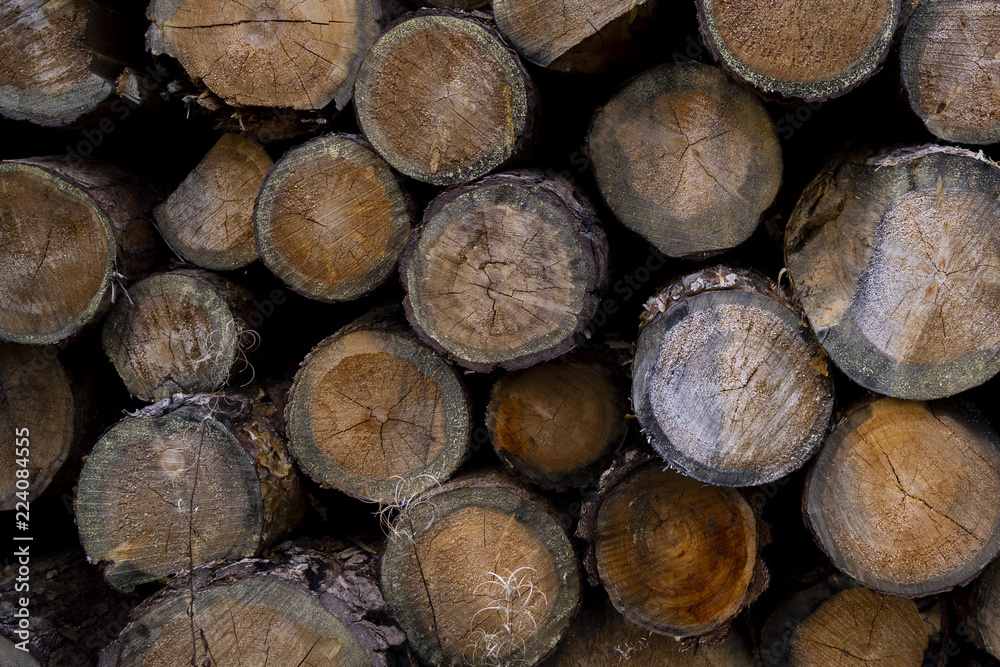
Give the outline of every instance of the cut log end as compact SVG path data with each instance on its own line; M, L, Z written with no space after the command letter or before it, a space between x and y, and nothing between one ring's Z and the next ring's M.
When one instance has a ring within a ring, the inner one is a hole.
M252 214L254 202L264 177L273 164L267 153L253 140L234 134L224 134L176 190L153 210L156 226L172 250L189 262L206 269L226 271L245 267L258 258L254 243Z
M300 294L323 301L339 301L357 298L378 287L391 275L414 221L413 205L388 165L363 141L351 135L333 134L313 140L291 150L279 160L263 182L254 213L255 236L261 258L271 271Z
M255 0L244 3L203 3L198 0L154 0L147 11L152 24L147 34L147 44L154 55L165 54L177 59L191 78L200 82L232 107L263 107L318 111L333 102L339 110L350 100L354 79L362 58L375 39L378 3L367 0L341 0L300 2Z
M572 72L604 72L635 52L637 47L636 34L643 30L652 17L657 3L653 0L619 0L614 2L578 1L560 11L554 11L550 5L522 0L497 0L492 6L496 22L504 35L526 59L538 65L559 71Z
M823 100L843 95L874 74L881 65L891 46L900 10L900 0L877 0L858 7L858 11L844 12L841 4L827 0L810 0L778 8L767 0L697 0L703 38L719 63L738 78L766 94L776 93L782 97L809 100Z
M477 487L445 490L399 517L412 529L411 534L388 541L381 565L382 591L418 655L430 665L535 663L554 649L579 607L580 591L575 556L567 536L543 508L506 489Z
M68 125L94 111L111 98L115 86L93 71L90 66L95 54L85 43L91 11L88 3L81 0L54 3L42 0L27 1L0 5L0 25L4 26L5 38L0 45L0 114L18 120L26 120L45 126L56 127Z
M884 398L858 409L846 417L829 436L809 476L805 496L805 515L818 542L837 567L873 590L905 597L919 597L948 590L972 580L1000 550L1000 507L981 501L1000 493L1000 454L997 436L984 424L948 403L916 403Z
M467 454L471 418L468 398L457 374L436 353L409 334L389 328L357 326L335 335L319 344L302 365L290 394L288 412L289 433L292 450L305 471L316 481L367 501L396 504L450 478Z
M761 546L756 517L749 503L734 489L705 486L690 478L662 468L662 464L651 462L635 470L609 490L601 500L595 525L594 544L597 572L615 607L629 620L654 632L679 637L699 637L721 630L760 593L758 553Z
M627 429L625 401L610 369L598 362L583 358L570 358L535 366L525 371L504 376L494 385L487 410L487 424L494 449L502 460L527 479L548 488L561 488L576 484L585 484L621 443Z
M647 439L670 465L704 482L729 486L749 486L773 482L804 465L821 445L833 410L834 393L822 353L811 332L801 324L801 315L775 284L754 273L717 266L687 277L651 299L637 346L633 368L633 404Z
M10 445L0 449L0 468L8 472L0 481L0 511L14 510L19 502L25 507L43 492L68 458L74 436L74 396L68 376L57 358L45 355L41 349L4 343L0 343L0 429L10 435ZM29 477L19 486L15 471L23 468L29 471ZM24 439L25 447L17 446L21 429L29 429Z
M531 136L535 111L533 84L516 56L486 22L437 10L399 22L375 43L359 71L355 93L358 122L366 138L385 160L404 175L436 185L450 185L475 180L523 153ZM401 88L409 92L399 96Z
M820 175L804 192L790 218L785 237L786 264L806 314L829 356L852 380L877 393L905 399L926 400L950 396L985 382L1000 369L1000 332L994 324L1000 304L998 247L986 242L1000 213L1000 167L964 149L929 146L886 154L851 157Z
M514 370L553 358L573 347L574 339L594 313L607 276L607 243L591 205L564 180L534 172L512 172L486 178L478 183L444 192L429 205L421 228L412 236L402 256L400 274L408 293L404 302L409 320L422 338L471 370L488 371L498 366Z
M614 96L595 116L588 138L588 149L597 183L606 202L622 223L654 244L662 253L674 257L702 257L733 248L749 238L758 225L762 213L772 204L781 181L782 157L777 135L769 114L757 98L727 79L719 69L696 63L662 65L645 72Z
M995 44L1000 37L1000 9L993 1L947 1L919 3L907 23L900 49L901 77L914 111L933 134L947 141L971 144L991 144L1000 141L1000 90L993 75L981 63L993 61L996 56Z

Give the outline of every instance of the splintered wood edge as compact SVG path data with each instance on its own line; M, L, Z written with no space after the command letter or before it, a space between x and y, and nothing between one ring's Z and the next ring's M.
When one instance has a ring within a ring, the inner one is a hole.
M731 51L720 33L714 10L715 0L697 0L699 22L704 42L717 62L736 77L764 95L776 93L783 98L807 101L824 101L844 95L874 75L888 56L899 21L901 0L892 0L889 19L866 54L848 70L828 80L809 82L786 81L759 72L745 64Z
M0 331L0 339L18 343L33 345L48 345L58 343L78 333L94 320L106 304L105 300L110 289L112 277L116 271L117 251L116 237L110 220L98 201L77 184L55 172L35 165L14 161L0 162L0 175L17 172L23 172L43 180L48 185L80 201L95 213L103 229L108 246L108 257L104 277L100 287L85 307L72 321L55 331L43 334L30 333L22 334Z
M232 464L230 468L241 483L244 495L244 524L238 538L227 554L227 558L240 558L252 556L259 549L264 522L262 494L257 474L245 451L233 435L220 422L210 418L194 421L186 414L166 414L155 419L155 425L147 419L127 419L111 427L93 448L81 472L75 498L75 510L80 540L90 562L106 564L105 579L116 590L129 592L139 585L159 578L139 569L127 560L117 561L111 555L116 546L110 543L104 529L104 494L105 478L110 475L130 474L134 471L115 470L115 459L135 441L147 438L153 428L177 432L192 428L205 430L211 442ZM177 570L188 570L186 565Z
M451 476L467 457L471 433L472 415L467 391L457 373L434 351L406 332L382 326L375 319L369 324L359 320L320 342L310 352L299 368L289 391L286 412L286 426L289 438L289 447L304 472L321 487L337 489L355 498L369 502L390 502L403 490L407 495L423 493ZM312 362L347 336L358 332L365 332L393 342L409 353L405 359L414 364L425 377L432 379L440 390L447 441L440 455L425 467L401 478L376 479L361 476L346 469L319 448L312 431L311 402L316 382L322 378L315 375L328 369L315 369Z
M579 610L581 595L577 557L569 537L545 509L516 488L492 488L480 485L489 481L472 479L467 481L459 480L433 495L428 502L415 506L409 514L410 521L416 529L414 535L387 539L380 562L380 587L387 603L404 629L415 652L430 664L442 664L443 656L437 639L418 630L421 624L408 603L405 589L413 574L405 567L408 556L422 535L432 528L435 521L464 508L478 508L505 513L534 533L548 548L558 580L558 595L551 603L549 618L543 626L538 627L520 652L526 664L535 664L553 652ZM453 659L443 664L458 664Z

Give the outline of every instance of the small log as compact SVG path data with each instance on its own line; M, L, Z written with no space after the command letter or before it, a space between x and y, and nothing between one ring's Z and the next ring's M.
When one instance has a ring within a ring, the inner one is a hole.
M408 320L423 340L458 364L475 371L487 372L499 366L509 370L525 368L569 351L595 311L607 280L608 252L606 238L591 204L569 181L543 172L517 171L488 177L477 183L444 191L428 205L421 227L410 236L400 261L400 278L407 291L404 303Z
M305 513L305 488L286 449L281 421L281 405L275 399L276 393L259 390L256 395L210 395L176 396L143 409L111 428L96 444L81 473L76 500L76 514L81 541L91 562L102 564L107 582L120 591L216 560L248 558L294 529Z
M601 477L599 499L585 506L577 533L591 546L584 562L593 584L602 584L615 607L626 619L653 632L680 638L700 638L695 644L712 644L725 635L733 619L754 601L767 586L769 575L759 555L769 536L752 508L738 490L704 485L688 477L663 468L663 464L637 452L629 452Z
M377 288L389 278L415 219L412 202L387 164L358 136L332 133L293 148L276 163L262 183L253 214L255 238L260 257L268 268L295 291L308 297L329 302L355 299Z
M147 47L154 56L170 56L180 62L188 77L236 112L246 109L252 114L255 108L309 112L319 111L332 103L338 111L350 101L356 73L363 57L375 40L388 17L387 3L382 0L349 0L298 2L290 0L235 2L191 0L153 0L146 11L151 24L146 36Z
M130 287L127 298L120 299L106 319L102 334L103 347L129 392L144 401L155 401L180 393L206 393L222 388L231 377L248 366L247 355L255 340L246 330L253 302L253 293L219 275L197 269L179 269L146 278Z
M98 318L110 306L113 280L132 280L144 274L156 259L156 234L147 217L156 195L145 181L114 166L78 158L56 157L0 161L0 274L0 339L35 345L54 344L75 335Z
M202 268L225 271L243 268L257 259L253 233L253 207L263 179L274 163L261 146L250 138L228 133L222 135L197 166L168 198L153 209L155 225L172 250L184 259Z
M392 311L377 311L348 326L317 345L303 361L289 393L287 419L291 451L305 472L323 487L337 489L363 500L388 504L422 492L448 479L465 459L470 441L471 404L459 376L439 355L419 341Z
M127 623L130 613L139 601L131 596L109 590L98 571L88 564L81 550L44 556L32 549L27 541L18 545L29 545L28 573L25 577L18 561L3 570L0 582L0 663L7 667L94 667L101 650L117 636ZM28 599L29 636L20 635L20 619L14 613L22 607L21 598ZM22 642L27 646L27 653L15 647ZM8 639L12 645L4 645Z
M831 665L868 665L875 664L920 667L938 665L936 658L941 649L943 632L940 605L934 597L917 603L911 600L877 593L863 587L841 575L835 575L827 581L795 594L775 610L761 630L760 654L763 667L810 667Z
M720 266L694 273L674 283L647 302L633 364L633 406L649 443L671 466L705 483L739 487L771 483L804 465L822 444L832 413L834 399L833 384L820 349L810 330L801 323L801 312L777 285L757 273Z
M538 107L534 83L515 52L506 45L493 24L479 15L443 10L424 10L401 20L375 43L359 70L355 91L355 109L362 132L377 152L397 170L410 177L438 186L470 182L523 156L531 146Z
M596 112L587 140L587 149L599 190L618 220L670 257L700 258L734 248L750 237L778 192L782 175L782 154L775 127L761 100L726 78L720 69L697 63L673 64L654 66L629 83Z
M943 140L969 144L992 144L1000 141L1000 86L991 70L997 54L996 44L1000 36L1000 13L996 3L982 0L967 1L944 0L918 3L906 26L900 49L901 77L913 110L932 133Z
M874 75L881 66L891 47L900 12L900 0L874 0L847 12L842 4L825 0L815 0L777 5L769 0L696 0L702 37L717 62L737 79L757 89L761 94L808 100L824 100L844 95Z
M375 558L361 549L328 538L321 541L307 541L281 544L268 559L246 559L238 562L207 565L173 579L167 587L140 605L117 640L101 653L99 667L136 667L148 665L306 665L314 667L384 667L413 664L403 632L389 619L384 600L375 582Z
M785 236L786 265L809 322L832 361L855 382L875 392L899 398L926 400L950 396L985 382L1000 370L1000 329L996 328L1000 274L1000 247L991 241L1000 212L1000 169L995 163L964 149L933 145L878 154L851 156L826 169L807 187L790 217Z
M605 600L601 604L589 606L577 617L555 655L543 663L542 667L606 667L619 664L658 665L673 667L754 667L754 658L740 632L730 632L720 644L689 647L672 637L655 633L629 622Z
M636 52L643 32L650 27L657 5L657 0L576 0L557 11L549 4L522 0L495 0L492 4L495 19L499 29L525 59L537 65L558 71L597 73L607 71Z
M384 550L381 563L381 588L389 605L410 640L413 650L425 663L447 667L458 665L536 664L556 647L580 605L580 589L576 558L569 538L547 510L519 488L497 477L482 477L451 482L433 493L414 499L403 507Z
M525 478L546 488L559 489L585 484L600 470L606 468L610 458L621 444L628 429L626 419L627 403L613 370L606 364L587 355L572 355L503 376L493 387L487 409L486 423L494 450L503 462Z
M52 2L48 0L24 0L0 3L0 30L5 35L0 47L0 115L17 120L25 120L47 127L77 126L114 105L115 85L91 68L91 63L100 56L94 49L95 37L99 35L106 40L113 40L116 32L115 22L96 3L83 0Z
M948 403L919 403L883 398L854 410L832 431L810 471L804 494L804 513L818 544L829 556L836 567L875 591L910 598L940 593L970 581L1000 552L1000 505L982 500L1000 493L1000 439L979 416Z
M972 643L995 658L1000 659L1000 577L996 576L1000 568L1000 561L994 560L968 588L957 591L954 597L955 607L963 629Z

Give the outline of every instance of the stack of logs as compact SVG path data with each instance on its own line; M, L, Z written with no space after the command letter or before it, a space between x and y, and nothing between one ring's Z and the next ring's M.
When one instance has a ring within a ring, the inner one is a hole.
M144 10L113 0L21 0L0 4L0 113L8 142L0 150L0 520L34 542L30 558L0 555L0 665L24 666L543 665L907 666L1000 665L1000 448L993 378L1000 370L1000 169L989 153L1000 137L1000 1L874 0L846 9L834 1L696 0L694 8L640 0L574 0L557 7L525 0L426 0L426 7L389 0L155 0ZM79 534L46 535L68 508ZM166 154L114 137L149 135Z

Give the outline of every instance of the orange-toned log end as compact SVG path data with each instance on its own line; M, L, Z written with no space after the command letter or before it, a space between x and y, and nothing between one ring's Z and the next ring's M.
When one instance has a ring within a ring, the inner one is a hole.
M253 233L253 207L262 182L273 162L261 146L251 139L235 134L223 134L195 168L166 200L154 208L153 213L156 225L171 249L187 261L206 269L225 271L243 268L258 258Z
M846 12L839 2L828 0L808 0L776 6L767 0L697 0L702 37L717 61L738 79L755 88L763 95L808 100L823 100L843 95L862 83L878 71L889 52L900 14L900 0L876 0L857 6L856 11Z
M549 513L520 490L480 481L466 485L454 482L423 501L409 505L397 519L393 536L386 544L381 563L381 588L389 605L410 640L412 648L425 663L447 667L471 664L535 664L555 649L579 607L581 593L575 553L566 533Z
M664 469L662 463L649 462L628 473L602 496L594 525L593 541L596 570L615 607L629 620L656 633L680 637L698 637L724 631L727 625L760 594L767 579L758 555L763 541L755 513L743 496L735 489L707 486L683 475Z
M996 576L1000 568L1000 562L994 560L969 587L955 592L953 598L958 617L969 638L975 645L995 658L1000 659L1000 577Z
M19 503L23 510L43 492L68 459L74 439L76 397L67 374L58 358L54 354L50 356L41 348L0 343L0 429L9 434L9 446L0 449L0 469L7 471L0 480L0 511L14 510ZM14 474L21 469L26 470L29 477L22 479Z
M71 337L95 321L109 307L112 279L141 277L155 258L156 234L146 219L154 197L148 185L120 169L93 161L58 157L3 161L0 165L0 275L0 340L37 345L57 343Z
M253 296L250 291L222 277L203 270L183 269L148 277L129 288L129 297L118 300L106 320L102 333L103 347L131 394L145 401L153 401L169 397L176 393L204 393L219 389L247 364L246 353L255 339L245 328Z
M80 475L76 500L76 515L81 541L91 562L102 564L107 582L118 590L130 591L136 586L216 560L252 557L257 551L293 529L305 514L304 488L278 431L279 410L266 396L204 395L179 396L156 403L111 428L94 447Z
M400 261L400 277L408 293L404 301L407 317L420 337L460 365L483 373L499 366L512 371L554 358L573 348L596 309L607 280L608 251L606 238L591 204L566 180L543 172L517 171L490 176L474 184L447 190L432 201L425 212L422 226L410 237Z
M493 447L500 459L525 478L548 489L586 484L621 444L627 429L625 397L611 369L597 360L581 355L573 355L504 376L494 385L488 406L486 421Z
M320 110L332 103L340 110L350 100L355 77L362 58L373 43L385 11L385 3L375 0L255 0L244 2L228 0L154 0L146 12L152 23L146 37L148 48L155 55L165 54L178 60L192 80L199 81L215 95L232 107L263 107L307 111Z
M595 73L607 71L636 52L641 41L641 36L651 23L657 7L657 0L573 0L556 9L551 4L534 0L495 0L492 4L495 19L500 30L524 58L535 64L558 71Z
M946 0L942 2L919 3L907 22L900 49L901 77L913 109L932 133L947 141L970 144L991 144L1000 141L1000 114L996 111L1000 101L1000 85L990 71L996 58L996 44L1000 36L1000 8L993 2L981 0L969 1Z
M971 581L1000 551L1000 506L983 500L1000 495L1000 439L979 416L946 402L922 403L883 398L853 410L830 434L808 477L804 502L805 516L818 543L838 568L873 590L905 597L918 597L948 590Z
M767 110L753 94L729 80L720 69L699 63L673 64L654 66L629 83L595 114L586 143L599 190L618 220L669 256L703 258L735 247L751 236L765 211L774 200L782 179L782 154L775 127Z
M414 221L413 204L387 163L374 153L366 142L353 135L333 134L312 140L291 150L279 159L262 184L254 212L254 232L260 257L270 270L294 290L310 298L330 302L356 299L377 288L391 276Z
M745 639L739 632L731 631L721 643L701 645L693 649L671 637L656 633L628 621L606 600L584 609L575 620L554 656L542 663L542 667L606 667L617 664L662 665L673 667L751 667L756 664Z
M688 275L648 300L633 364L633 407L647 440L671 466L706 483L738 487L771 483L803 466L818 450L826 434L834 404L834 387L822 353L811 331L803 325L801 312L776 284L756 272L717 266Z
M374 557L341 541L328 539L284 543L268 554L268 559L249 559L203 566L173 579L167 587L141 604L117 639L102 652L99 667L154 667L162 665L267 665L326 667L384 667L412 663L405 636L390 618L374 577Z
M830 667L842 665L861 667L874 664L896 667L916 667L937 663L937 656L942 656L943 631L941 602L933 597L919 602L874 592L841 575L835 575L828 580L795 594L778 607L762 627L759 653L763 667Z
M413 336L404 325L389 319L379 320L378 311L318 344L302 364L290 393L287 416L291 449L302 468L323 487L335 488L366 501L397 505L404 499L418 494L448 479L467 456L471 418L469 399L458 375L440 356Z
M904 399L929 400L950 396L985 382L1000 370L1000 331L995 324L1000 301L1000 248L990 242L1000 210L1000 166L975 153L955 147L929 145L871 154L852 154L828 167L806 188L790 217L785 234L785 263L809 323L834 363L855 382L878 393Z
M379 154L397 170L410 177L436 185L450 185L469 182L523 155L532 140L537 111L534 85L515 52L506 45L493 24L473 15L443 10L423 10L400 21L376 42L361 65L355 89L355 106L361 131Z
M5 35L0 47L0 114L18 120L27 120L43 126L56 127L69 125L88 116L92 117L113 98L114 85L91 68L95 53L86 39L88 32L107 30L109 39L114 39L112 25L98 25L101 12L84 0L53 2L46 0L26 0L0 4L0 30Z

